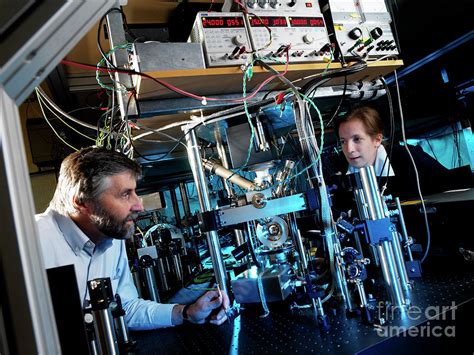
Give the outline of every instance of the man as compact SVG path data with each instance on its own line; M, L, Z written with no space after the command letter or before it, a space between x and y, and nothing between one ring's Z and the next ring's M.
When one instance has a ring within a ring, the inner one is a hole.
M220 291L209 291L194 303L188 306L176 304L161 304L139 298L129 270L124 239L132 237L134 230L134 219L143 208L140 198L136 194L136 181L141 172L138 164L120 153L100 148L85 148L66 157L61 166L56 190L49 207L44 213L36 216L40 237L40 242L46 269L74 263L81 300L84 304L87 298L87 281L95 278L110 277L114 292L120 295L126 314L126 321L130 329L135 330L172 326L182 324L184 319L194 323L203 323L210 318L210 322L219 325L226 321L226 311L229 306L228 296Z

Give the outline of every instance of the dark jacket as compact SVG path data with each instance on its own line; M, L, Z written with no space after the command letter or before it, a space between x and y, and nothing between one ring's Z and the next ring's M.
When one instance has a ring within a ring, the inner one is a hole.
M457 169L449 170L428 154L419 146L408 145L410 151L417 168L421 190L424 196L435 193L457 188L468 187L472 186L472 177L469 166L467 169ZM396 176L388 178L387 193L397 196L403 199L407 198L418 197L417 181L415 171L409 155L404 146L395 145L393 148L391 164ZM386 181L383 178L379 185L383 185Z

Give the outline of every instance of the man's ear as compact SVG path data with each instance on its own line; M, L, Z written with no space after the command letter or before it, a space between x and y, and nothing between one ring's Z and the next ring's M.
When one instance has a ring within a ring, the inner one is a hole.
M91 212L91 206L89 202L84 202L79 199L77 195L74 195L72 198L72 204L74 208L78 213L83 214L90 214Z

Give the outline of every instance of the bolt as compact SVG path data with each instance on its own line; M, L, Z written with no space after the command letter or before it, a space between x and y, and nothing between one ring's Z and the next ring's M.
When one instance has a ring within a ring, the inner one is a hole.
M277 225L273 224L268 227L268 230L271 235L275 235L279 233L279 227Z

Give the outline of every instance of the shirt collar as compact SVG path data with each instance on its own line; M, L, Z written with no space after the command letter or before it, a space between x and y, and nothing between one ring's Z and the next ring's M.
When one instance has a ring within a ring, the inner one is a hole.
M63 215L56 211L51 209L52 215L64 237L66 241L77 256L81 250L85 251L90 255L92 255L96 246L87 236L76 224L70 217ZM108 238L97 245L101 249L105 250L109 248L112 244L112 238Z
M395 176L394 172L391 165L384 146L380 145L377 149L376 160L375 158L374 169L376 176ZM359 172L359 168L355 167L349 165L348 169L347 174L350 174Z

